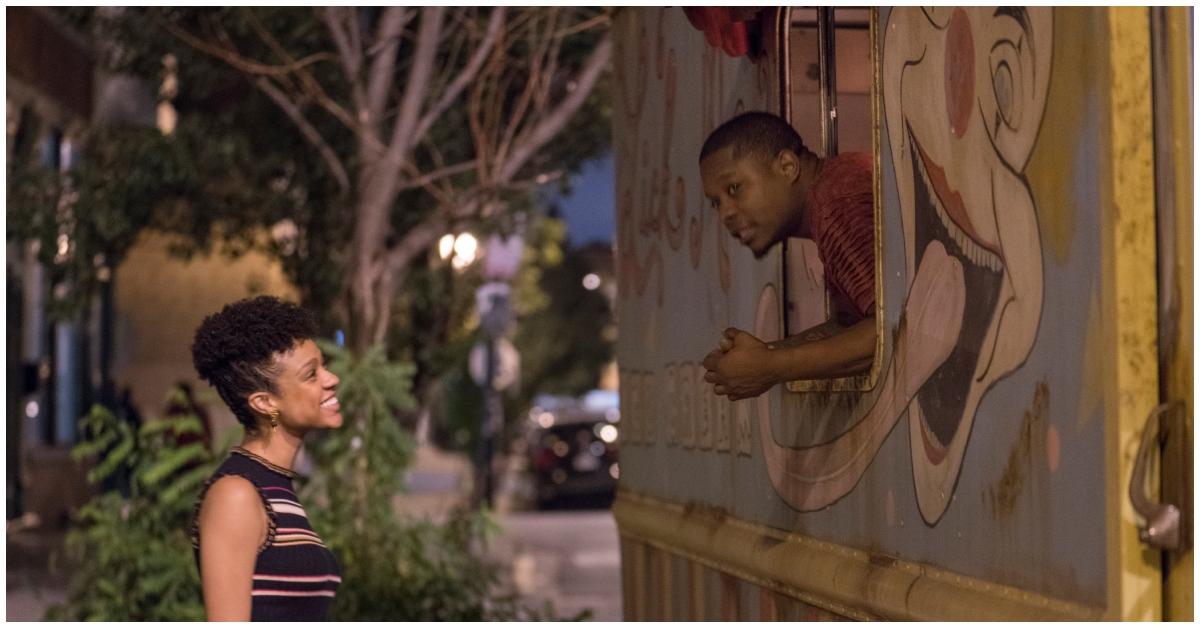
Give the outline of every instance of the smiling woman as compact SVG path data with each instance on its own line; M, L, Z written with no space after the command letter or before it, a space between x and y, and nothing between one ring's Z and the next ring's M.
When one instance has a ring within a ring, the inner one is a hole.
M209 620L325 620L341 579L338 562L310 526L304 507L297 500L291 468L304 437L312 429L337 428L343 423L335 390L339 378L325 368L323 357L313 339L317 330L311 315L297 306L267 296L235 302L205 319L196 333L192 351L196 371L214 387L246 430L246 436L210 479L197 504L192 536L201 576L206 613Z

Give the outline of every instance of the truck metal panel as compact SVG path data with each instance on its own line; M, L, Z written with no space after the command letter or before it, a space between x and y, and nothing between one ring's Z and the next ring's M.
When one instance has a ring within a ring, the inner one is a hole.
M729 325L773 341L785 331L785 285L791 299L820 299L820 282L802 291L784 275L813 270L785 264L779 246L758 261L724 230L701 192L697 158L707 132L742 110L780 111L788 88L780 19L766 25L761 56L734 58L709 45L680 9L626 9L616 15L614 142L616 161L622 438L621 487L615 511L622 536L627 616L633 618L785 619L846 617L859 619L1152 618L1161 614L1161 571L1137 541L1136 520L1124 495L1142 421L1158 402L1154 175L1147 9L905 8L872 10L874 154L876 158L877 296L881 332L875 369L864 378L779 385L757 399L730 402L713 394L700 363Z

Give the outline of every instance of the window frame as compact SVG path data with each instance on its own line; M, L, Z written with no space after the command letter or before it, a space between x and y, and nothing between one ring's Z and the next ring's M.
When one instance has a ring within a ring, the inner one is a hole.
M869 6L868 33L871 79L870 98L873 174L872 172L875 262L875 351L871 366L867 372L847 377L793 380L786 383L786 389L791 392L837 392L870 391L877 385L882 368L885 346L883 261L884 257L882 219L881 129L882 125L881 80L881 61L878 40L879 8ZM815 7L817 11L819 64L821 71L820 90L822 142L827 156L837 154L836 81L836 25L833 7ZM780 7L776 17L779 57L779 105L782 117L794 127L791 97L792 77L791 58L792 30L792 7ZM784 339L804 330L791 330L788 312L789 299L788 244L786 240L781 245L780 272L780 317ZM826 288L825 322L832 320L833 313Z

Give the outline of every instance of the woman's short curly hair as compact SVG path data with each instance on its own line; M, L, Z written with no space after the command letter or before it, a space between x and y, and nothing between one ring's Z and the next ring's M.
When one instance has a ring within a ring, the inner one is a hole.
M313 338L318 334L315 320L309 312L296 305L271 296L260 296L228 304L220 312L207 316L196 331L192 351L194 365L201 378L213 385L240 423L249 431L257 431L258 421L248 402L248 398L253 392L264 391L275 392L276 355L290 351L301 341Z

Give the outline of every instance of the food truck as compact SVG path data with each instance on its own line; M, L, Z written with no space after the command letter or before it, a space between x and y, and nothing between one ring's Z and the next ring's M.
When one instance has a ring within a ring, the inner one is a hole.
M620 534L624 612L629 620L825 620L1192 619L1192 8L912 7L882 8L766 8L628 8L614 14L613 117L616 172L621 468L614 513ZM876 348L870 369L855 375L786 382L755 398L736 401L715 394L701 363L729 326L769 342L791 336L834 317L820 254L810 240L792 239L757 258L727 231L702 190L697 157L709 132L742 111L767 111L785 117L818 156L861 150L873 156Z

